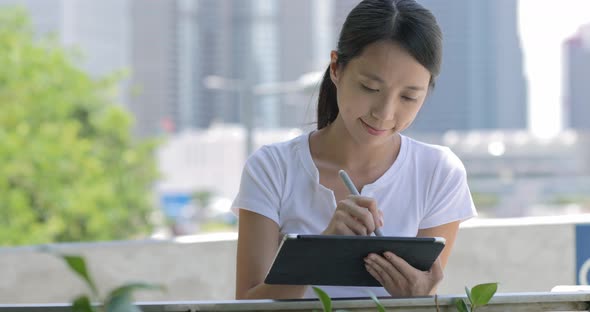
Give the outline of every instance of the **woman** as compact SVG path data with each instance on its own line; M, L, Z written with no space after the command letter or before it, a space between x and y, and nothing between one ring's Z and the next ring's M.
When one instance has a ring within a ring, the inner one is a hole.
M415 269L402 259L390 252L368 255L365 260L367 270L384 287L321 287L332 297L351 297L366 296L367 289L377 296L422 296L434 293L454 243L460 222L476 215L461 161L447 148L418 142L399 133L408 128L418 113L439 72L442 52L441 32L433 15L413 0L364 0L351 11L343 26L336 51L331 52L331 61L321 84L318 107L318 126L316 130L287 142L264 146L249 158L244 169L239 193L233 204L234 211L239 211L236 299L314 297L309 286L293 285L269 285L262 283L275 255L281 239L285 233L338 235L370 235L377 227L387 236L439 236L446 238L446 247L428 272ZM347 171L361 195L352 197L337 175L340 169Z

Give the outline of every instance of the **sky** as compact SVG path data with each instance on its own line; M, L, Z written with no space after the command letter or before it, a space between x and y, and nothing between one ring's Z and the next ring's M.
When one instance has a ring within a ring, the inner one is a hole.
M524 54L524 71L528 80L529 94L529 130L539 137L551 137L558 133L562 127L561 101L562 93L562 49L564 40L574 35L581 25L590 23L590 0L561 0L557 1L539 0L519 0L519 31Z

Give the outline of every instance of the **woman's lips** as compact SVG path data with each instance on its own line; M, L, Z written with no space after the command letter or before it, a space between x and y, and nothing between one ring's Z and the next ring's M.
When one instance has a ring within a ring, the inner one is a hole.
M365 122L361 119L361 121L365 127L365 128L369 134L376 136L378 136L386 134L389 131L387 130L377 129L371 126Z

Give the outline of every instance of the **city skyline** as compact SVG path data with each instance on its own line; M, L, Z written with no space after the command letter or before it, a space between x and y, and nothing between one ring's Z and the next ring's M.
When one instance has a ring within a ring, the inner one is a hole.
M564 0L564 5L556 6L541 5L537 0L519 0L517 6L518 26L523 52L523 71L528 83L528 112L527 117L528 129L538 136L554 136L562 127L563 113L561 109L563 105L565 88L562 84L565 73L563 44L576 33L581 25L590 23L590 17L585 12L590 12L590 2L579 0ZM65 45L81 47L86 56L81 66L96 76L102 76L117 69L131 67L137 55L130 53L131 48L126 41L132 41L133 31L138 28L131 20L133 8L133 0L119 1L105 1L98 3L81 3L65 0L55 0L55 6L48 5L44 2L25 0L0 0L0 4L20 4L28 8L31 13L34 27L41 33L56 32ZM100 16L109 15L113 10L117 12L108 26L100 22ZM134 106L133 102L128 100L128 93L123 91L120 98L130 109ZM330 0L322 3L336 3L343 6L348 10L355 1L334 2ZM186 100L182 105L178 99L187 94L162 94L177 97L178 105L187 106ZM197 2L193 0L174 0L180 5ZM178 111L178 107L171 109L158 109L160 113ZM182 84L182 76L179 72L174 80L178 84ZM335 17L334 27L340 27L341 21L335 21L341 17ZM274 78L281 81L286 77L280 73ZM177 51L177 58L182 56L182 51ZM129 87L128 82L123 82L122 87ZM178 26L177 34L181 33L182 26ZM111 31L116 28L122 29L117 33ZM228 95L217 95L222 98L228 98ZM281 112L289 117L291 112ZM135 112L142 109L136 105ZM92 18L86 18L91 12ZM320 17L314 16L315 21ZM323 40L329 39L324 35ZM325 43L322 49L327 48ZM158 123L152 119L152 123Z

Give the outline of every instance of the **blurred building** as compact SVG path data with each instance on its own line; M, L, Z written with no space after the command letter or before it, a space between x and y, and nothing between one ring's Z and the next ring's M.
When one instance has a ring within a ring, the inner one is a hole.
M564 126L565 128L590 130L590 30L590 23L580 28L577 34L564 43L564 85L563 89L565 94L564 99Z
M278 1L281 17L279 22L280 36L280 59L285 61L280 62L280 81L296 81L305 73L325 70L330 62L330 51L335 48L336 33L337 29L331 22L335 13L334 8L337 4L345 3L345 0L325 0L321 1L313 0L289 1ZM280 107L280 113L278 123L281 127L304 127L315 120L315 112L317 105L317 92L309 93L299 92L279 95Z
M307 127L315 118L316 94L297 92L289 92L281 94L251 96L246 93L254 86L266 83L297 81L303 74L325 69L329 63L329 52L336 47L338 33L346 15L359 0L326 0L322 1L304 0L297 1L279 0L177 0L168 3L177 7L178 23L175 28L171 25L160 25L170 29L171 37L176 38L177 51L175 60L171 58L166 64L175 64L178 70L176 110L168 110L177 113L171 117L178 129L206 128L215 123L244 123L246 117L243 110L246 101L252 104L254 113L254 127L261 128ZM202 81L211 76L225 78L226 84L214 90ZM152 10L154 14L163 14L168 11L142 7L141 11ZM147 32L155 43L160 39L151 32Z
M298 106L283 105L281 95L271 95L252 97L248 94L255 85L292 79L301 75L310 65L316 53L313 48L307 50L312 57L291 56L294 46L313 47L312 41L318 42L312 31L316 4L310 0L296 1L249 0L245 1L220 0L183 0L178 2L179 20L178 31L179 61L179 111L176 120L179 129L206 128L215 122L232 123L244 123L243 105L246 100L252 104L255 118L254 126L264 128L275 128L298 123L293 120L296 115L292 108L297 110ZM203 81L210 76L224 78L225 84L216 89L209 88ZM300 30L309 27L305 33ZM280 61L290 58L289 62Z
M243 121L242 104L251 85L277 80L277 8L276 1L184 0L185 7L190 6L194 14L183 14L185 23L191 23L191 27L186 27L192 34L182 36L181 43L190 58L183 62L183 68L192 68L192 95L183 98L187 101L183 104L183 116L192 116L192 122L186 121L182 128L207 128L214 122L237 123ZM267 115L276 115L276 100L267 98L255 103L258 113L265 116L264 120L271 120ZM232 85L226 85L217 90L208 89L204 83L206 76L217 76L229 81L234 81Z
M442 71L434 91L430 96L419 114L411 129L416 132L441 132L449 130L497 129L527 129L527 86L523 71L522 51L517 28L517 1L509 0L480 1L462 0L441 1L435 0L417 0L433 12L443 30L443 60Z
M177 5L178 1L174 0L166 1L145 1L131 0L130 11L127 17L131 24L131 32L130 41L132 61L130 66L131 74L131 93L129 106L135 117L135 133L140 136L150 136L157 135L164 131L171 131L180 124L178 118L180 111L178 106L179 92L179 78L176 73L181 68L178 63L178 54L179 54L177 22L178 18Z
M524 131L470 131L464 132L450 131L445 133L437 143L450 147L463 162L467 170L470 187L474 197L482 196L488 199L486 203L481 203L480 207L484 214L499 217L513 217L548 214L561 214L565 211L551 211L560 203L569 200L590 200L590 137L590 132L570 131L563 132L552 138L538 138Z
M470 177L477 178L482 177L509 178L555 176L590 176L590 132L565 131L552 138L538 138L525 131L491 131L469 131L465 132L451 131L446 132L441 138L441 144L449 147L461 158L467 169Z
M248 90L257 85L266 83L295 81L306 73L316 71L329 63L329 51L333 48L330 44L334 39L334 30L331 26L332 0L321 1L303 0L297 1L253 0L235 1L199 0L195 2L197 14L196 31L198 39L193 59L206 61L194 65L196 69L195 82L196 90L194 106L198 117L195 126L199 128L208 127L212 122L239 123L245 122L242 109L245 101L252 103L255 117L254 122L256 128L302 127L307 112L315 110L310 94L292 93L249 97L229 86L224 90L210 90L201 82L206 76L214 75L234 80Z
M246 160L244 151L245 132L243 127L219 124L215 124L207 129L185 130L174 135L158 150L158 165L163 178L157 187L160 194L177 193L184 193L191 194L196 191L202 190L210 191L219 196L232 199L237 194L242 170ZM298 129L261 129L254 132L254 144L256 150L263 145L291 139L303 133Z

